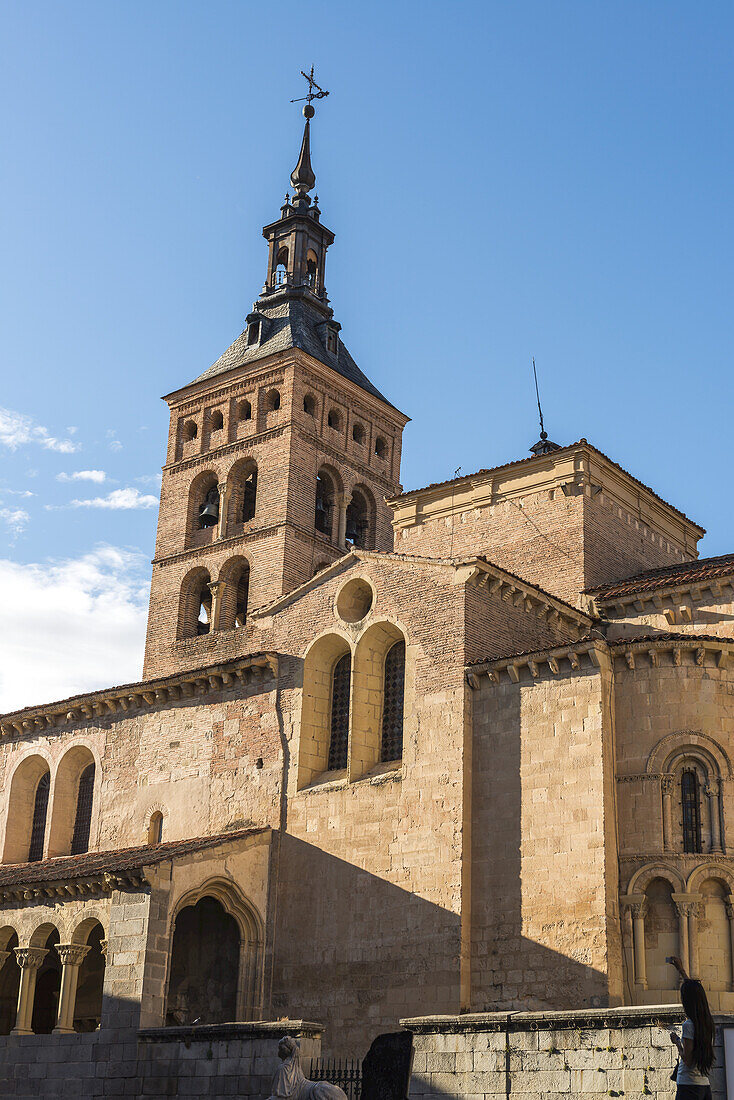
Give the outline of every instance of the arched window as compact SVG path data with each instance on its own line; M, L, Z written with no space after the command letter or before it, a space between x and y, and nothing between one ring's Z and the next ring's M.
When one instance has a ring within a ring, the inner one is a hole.
M95 766L92 762L82 772L79 782L74 829L72 837L71 850L72 855L88 852L91 824L95 774Z
M252 417L252 408L250 400L242 400L238 407L238 419L241 421L249 421Z
M211 431L216 432L222 430L224 425L223 413L219 410L214 410L211 414L210 423Z
M333 480L327 472L323 470L319 472L317 479L315 511L315 524L316 530L330 537L332 533L333 517L333 509L335 490Z
M28 863L43 860L45 833L50 787L50 774L47 770L41 777L36 788L32 822L30 843L28 855Z
M384 459L387 454L387 444L383 437L377 436L375 442L375 455L380 458Z
M155 811L151 816L148 828L148 845L156 845L162 843L163 833L163 814L159 811Z
M403 750L404 687L405 673L405 641L399 640L388 651L385 661L381 750L381 761L399 760L402 756Z
M306 281L308 286L316 289L318 272L318 258L316 254L313 250L309 250L307 254L306 267Z
M261 323L259 320L253 320L248 324L247 341L248 346L256 345L260 341Z
M276 259L275 280L275 285L281 285L287 282L289 255L287 247L283 247L278 251Z
M244 483L243 494L242 519L244 523L254 518L256 509L257 486L258 473L255 467L249 474Z
M281 396L279 390L273 389L267 395L265 404L267 411L278 411L281 406Z
M327 421L329 427L335 430L341 430L341 413L336 409L331 409L328 414Z
M315 399L310 393L304 396L303 404L304 412L314 418L316 414L316 403Z
M182 432L183 440L187 442L197 438L198 430L197 424L193 421L189 420L184 423Z
M328 764L328 770L341 770L347 768L350 702L351 653L346 653L335 664L332 675L330 738Z
M235 627L242 627L246 624L249 593L249 584L250 574L249 567L243 569L237 582L236 597Z
M247 619L250 577L250 563L244 556L239 555L230 559L223 565L218 578L222 582L221 593L221 604L218 629L224 631L245 626Z
M211 579L207 569L195 568L184 579L181 590L179 613L179 638L190 638L209 633L211 628L212 595L209 586Z
M86 919L73 935L72 942L89 947L79 968L73 1016L73 1026L76 1033L94 1032L99 1028L101 1017L105 968L105 956L102 950L102 945L105 935L102 925L96 920Z
M681 775L681 788L683 839L684 853L698 853L702 852L701 839L701 823L699 785L698 777L694 769L685 769Z
M367 544L367 538L369 526L369 506L365 496L359 489L355 489L346 512L346 540L358 548L365 548Z
M214 485L207 492L204 501L199 506L197 512L197 523L199 528L203 529L215 526L218 522L219 516L219 493L218 486Z
M354 423L352 431L352 435L353 441L359 445L363 445L365 440L365 431L363 425L359 423Z

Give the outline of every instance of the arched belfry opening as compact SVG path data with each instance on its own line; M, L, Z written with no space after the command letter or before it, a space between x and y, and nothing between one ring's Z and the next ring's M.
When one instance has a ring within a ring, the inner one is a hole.
M208 570L202 567L196 567L185 576L181 589L179 608L179 626L178 635L181 639L198 637L209 634L213 627L212 619L213 601L211 589L211 578Z
M57 929L53 928L38 945L46 949L47 953L37 974L31 1026L32 1031L36 1034L51 1034L58 1020L59 998L61 983L61 960L54 947L60 943L60 936Z
M79 970L73 1016L73 1027L75 1032L93 1032L99 1028L101 1020L104 979L106 962L105 951L106 946L104 929L99 921L91 919L83 922L74 934L73 942L86 946L87 950L81 963Z

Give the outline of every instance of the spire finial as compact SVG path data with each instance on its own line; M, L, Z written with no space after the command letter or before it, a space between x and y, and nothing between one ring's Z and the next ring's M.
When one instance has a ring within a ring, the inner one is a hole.
M535 454L536 456L548 454L555 450L560 449L558 445L548 439L548 435L544 428L543 414L540 400L536 364L533 356L532 361L540 425L540 440L530 448L531 453Z
M314 81L314 68L312 64L310 73L300 72L308 83L309 89L306 96L291 100L291 102L305 102L303 109L303 114L306 120L301 149L298 162L291 176L291 183L295 191L294 203L295 207L306 207L311 204L308 192L315 186L315 175L311 166L310 151L310 120L315 116L315 110L312 105L312 100L326 97L330 93L322 88Z

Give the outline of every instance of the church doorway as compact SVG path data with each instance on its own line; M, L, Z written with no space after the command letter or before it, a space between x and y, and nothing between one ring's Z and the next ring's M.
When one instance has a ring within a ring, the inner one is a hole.
M61 977L61 963L55 947L61 940L57 930L53 929L42 946L47 949L47 954L37 976L31 1027L34 1034L50 1034L57 1023Z
M7 956L0 967L0 1035L8 1035L15 1024L21 972L13 949L18 946L18 935L13 931L4 946Z
M175 920L171 959L166 1021L169 1026L231 1022L237 1019L238 984L240 967L240 930L237 922L215 897L205 896L195 904L182 908Z

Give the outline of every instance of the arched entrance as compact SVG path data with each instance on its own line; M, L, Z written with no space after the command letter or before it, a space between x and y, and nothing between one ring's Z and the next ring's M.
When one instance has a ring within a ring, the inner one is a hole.
M48 952L37 975L31 1027L34 1034L50 1034L55 1027L58 1015L59 995L61 980L61 961L54 947L61 941L57 930L53 929L41 946L46 948Z
M105 957L103 953L104 930L100 922L94 922L87 932L83 925L74 936L74 942L86 944L89 948L79 968L73 1023L74 1031L79 1032L94 1032L100 1025L101 1018L105 965Z
M21 973L14 951L19 942L17 935L13 930L6 940L0 933L0 944L7 955L0 969L0 1035L8 1035L15 1024Z
M206 895L195 904L184 907L175 919L171 958L166 1023L173 1026L186 1024L231 1022L237 1019L238 979L240 960L240 932L237 922L216 898Z

